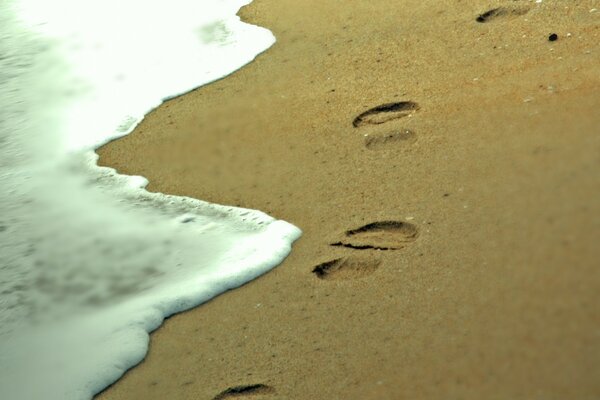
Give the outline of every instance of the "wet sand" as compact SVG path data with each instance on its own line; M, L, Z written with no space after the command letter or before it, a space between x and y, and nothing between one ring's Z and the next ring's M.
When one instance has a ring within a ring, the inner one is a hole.
M285 262L268 274L191 311L170 318L152 337L148 358L97 399L223 399L235 397L264 399L600 399L600 104L600 11L592 11L595 1L491 1L322 1L256 0L239 13L245 21L270 28L279 41L254 62L230 76L165 104L149 115L133 134L100 149L100 164L149 178L151 190L261 210L299 226L304 233ZM480 13L503 6L479 19Z

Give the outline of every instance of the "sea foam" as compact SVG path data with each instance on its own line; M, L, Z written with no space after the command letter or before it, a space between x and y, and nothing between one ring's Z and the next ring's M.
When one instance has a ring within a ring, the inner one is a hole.
M248 0L97 1L63 0L52 1L14 0L0 4L0 249L0 398L14 400L63 400L88 399L119 378L129 368L141 361L147 352L148 333L159 326L166 316L195 306L231 288L235 288L276 266L287 256L300 229L258 211L217 205L194 199L147 192L145 178L119 175L113 169L96 166L95 147L131 132L144 116L165 100L227 75L246 64L275 41L270 31L241 22L235 14Z

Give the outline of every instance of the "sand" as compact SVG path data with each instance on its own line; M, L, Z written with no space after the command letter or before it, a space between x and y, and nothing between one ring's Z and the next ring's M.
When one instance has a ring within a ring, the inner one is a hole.
M243 20L272 29L278 41L272 48L236 74L168 102L149 115L133 134L100 149L100 163L149 178L151 190L262 210L299 226L304 233L285 262L268 274L191 311L172 317L152 335L148 358L97 398L102 399L208 399L233 397L275 399L600 399L600 136L600 11L593 11L596 1L447 1L256 0L240 12ZM503 8L477 22L477 16L498 6Z

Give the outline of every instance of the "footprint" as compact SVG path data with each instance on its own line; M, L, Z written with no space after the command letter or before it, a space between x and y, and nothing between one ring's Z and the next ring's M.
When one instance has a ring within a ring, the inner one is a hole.
M418 237L418 230L416 226L407 222L397 221L378 221L363 226L356 229L350 230L345 232L345 238L338 242L330 244L333 246L340 246L360 250L368 249L387 250L397 250L405 247L407 243L412 242Z
M360 278L372 274L380 266L381 261L377 259L352 256L340 258L317 265L312 271L319 279L328 280L346 280Z
M262 384L253 384L251 385L245 385L232 387L225 390L213 398L213 400L220 400L246 396L260 395L271 394L275 393L275 388Z
M404 102L388 103L372 108L362 113L355 118L353 122L353 126L356 127L369 124L381 124L386 122L392 120L408 116L409 115L420 108L417 103L410 101L402 101Z
M479 15L476 19L477 22L482 23L490 22L492 20L496 18L501 17L518 16L523 15L529 12L529 8L519 7L521 8L515 8L499 7L497 8L491 9Z
M397 144L409 142L413 142L416 140L416 136L414 132L410 130L406 129L396 130L385 134L375 135L365 137L365 147L372 150L378 150L394 144Z

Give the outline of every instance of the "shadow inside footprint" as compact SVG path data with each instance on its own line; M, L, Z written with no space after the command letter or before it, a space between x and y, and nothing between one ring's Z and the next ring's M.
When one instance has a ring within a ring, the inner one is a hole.
M403 248L408 243L416 240L418 234L418 230L416 226L407 222L397 221L380 221L365 225L356 229L347 231L343 240L330 244L333 246L341 246L361 250L367 249L390 250L397 250Z
M402 143L413 142L416 140L416 136L414 132L410 130L406 129L394 131L384 134L376 135L372 135L365 137L365 147L372 150L376 150L385 148L394 144L398 144Z
M381 261L377 259L371 258L352 256L340 258L317 265L312 272L319 278L325 280L347 280L360 278L371 274L380 266Z
M366 111L357 116L353 121L353 126L357 127L368 124L381 124L389 121L407 116L420 108L417 103L410 101L402 101L404 102L389 103L377 106Z
M225 390L213 398L213 400L220 400L240 397L245 396L271 394L275 393L275 388L262 384L254 384L252 385L245 385L232 387Z
M523 15L529 12L529 9L524 7L518 8L513 8L499 7L487 11L479 15L476 19L477 22L482 23L490 22L492 20L499 17L518 16Z

